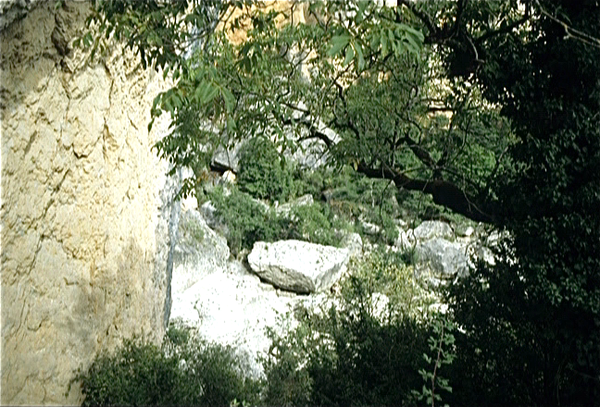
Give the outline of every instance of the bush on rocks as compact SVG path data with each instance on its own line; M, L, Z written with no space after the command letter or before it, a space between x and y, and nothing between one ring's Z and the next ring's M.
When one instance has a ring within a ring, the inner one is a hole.
M174 406L183 405L206 406L229 406L232 402L257 403L259 387L257 382L243 376L241 365L229 348L204 343L183 328L170 327L162 346L157 346L137 338L125 341L123 345L112 354L103 354L97 357L87 371L79 373L75 379L81 381L84 398L82 406L114 405L127 406Z

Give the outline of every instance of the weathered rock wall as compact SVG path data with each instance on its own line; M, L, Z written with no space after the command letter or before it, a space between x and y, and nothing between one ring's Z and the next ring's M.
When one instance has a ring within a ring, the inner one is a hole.
M1 405L78 404L82 397L77 385L64 395L77 367L86 368L99 351L112 349L126 337L142 333L157 341L162 337L169 308L169 255L178 208L172 202L174 186L165 176L166 164L159 161L151 150L152 145L166 128L164 122L148 135L147 126L152 99L165 85L160 76L142 70L134 58L117 52L99 62L86 64L80 51L67 51L65 44L83 24L89 12L89 3L66 1L63 9L55 11L55 1L38 2L23 18L4 27L1 33L1 55L0 68L1 138L2 336Z

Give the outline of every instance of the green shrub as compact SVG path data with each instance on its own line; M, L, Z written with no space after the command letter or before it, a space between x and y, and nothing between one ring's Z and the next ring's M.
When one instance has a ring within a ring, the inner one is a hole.
M455 324L451 321L447 315L438 315L440 316L432 321L432 326L433 330L432 335L428 339L430 353L423 353L423 359L428 365L424 368L418 370L423 380L424 384L421 391L414 390L411 392L416 400L424 400L426 404L434 406L436 402L442 402L442 392L445 396L452 393L452 389L447 378L441 375L446 374L446 370L443 366L452 364L456 356L454 332L456 328Z
M295 195L295 190L293 176L293 171L291 167L278 151L276 145L272 141L265 137L255 137L247 142L241 149L239 163L240 167L237 180L240 189L245 192L256 198L284 202Z
M306 336L307 330L300 328L283 337L279 337L272 330L268 332L273 342L271 346L271 357L264 358L263 363L266 377L263 403L268 406L306 406L311 404L312 380L308 371L302 368L303 363L309 351L307 347L308 342Z
M99 356L85 373L79 375L77 379L81 381L84 398L83 406L104 405L172 405L173 393L177 383L181 380L181 373L178 368L176 360L165 356L158 346L133 340L127 340L115 354Z
M252 403L258 402L259 384L242 376L240 364L230 349L202 342L185 329L170 328L161 347L139 339L126 340L123 345L111 354L103 354L97 357L87 371L78 373L76 380L81 381L84 398L82 406L110 405L135 406L133 405L158 406L192 405L197 406L229 406L233 400L242 400Z
M256 241L265 241L270 242L279 240L296 239L321 244L339 246L343 235L338 230L350 228L349 223L335 218L333 213L325 205L318 203L294 207L287 213L278 213L275 209L267 208L257 201L253 200L251 196L232 187L229 195L225 195L222 189L215 189L211 195L211 199L216 209L216 215L227 227L227 238L230 249L235 256L245 249L250 250Z
M397 263L392 256L376 252L362 261L354 261L349 268L351 276L342 283L341 294L334 306L315 311L299 308L295 314L301 322L297 328L284 336L275 337L270 358L263 364L268 378L265 393L271 405L328 405L332 406L365 405L415 405L414 391L423 389L423 372L428 372L431 366L431 360L425 360L423 355L431 353L430 338L436 336L433 314L428 313L427 309L432 300L420 283L414 280L412 269ZM387 295L389 302L386 310L381 311L381 305L376 305L377 293Z
M428 276L423 273L417 279L415 276L414 267L404 264L401 254L380 250L358 259L352 259L349 265L349 275L341 284L341 294L348 303L354 298L377 293L383 294L390 299L389 305L392 318L398 315L406 316L421 321L432 319L432 314L429 310L430 306L439 300L441 295L431 289L426 280ZM364 302L368 303L369 297Z
M297 182L299 189L309 191L317 198L325 198L331 210L340 217L353 220L358 226L356 230L365 235L358 218L381 227L381 232L373 237L378 243L393 244L398 235L397 227L393 219L398 216L399 210L395 195L397 189L386 180L378 180L370 179L358 174L348 167L344 167L341 171L335 171L324 169L308 172Z
M255 241L273 241L278 234L277 232L285 229L284 225L278 225L277 221L267 209L260 203L252 199L248 194L241 192L237 188L232 188L230 195L225 195L222 189L216 189L211 193L210 198L216 209L216 215L227 227L226 237L231 251L235 256L244 249L251 249Z
M344 230L349 231L351 227L350 223L335 216L328 206L318 202L308 205L303 205L292 208L290 214L286 214L278 215L290 220L289 238L308 241L314 243L326 245L339 246L341 242L343 235L340 231Z
M331 177L331 171L325 167L320 167L315 169L303 169L297 168L294 172L295 187L297 195L300 196L310 194L317 200L320 199L322 193L325 189L325 183L326 179Z

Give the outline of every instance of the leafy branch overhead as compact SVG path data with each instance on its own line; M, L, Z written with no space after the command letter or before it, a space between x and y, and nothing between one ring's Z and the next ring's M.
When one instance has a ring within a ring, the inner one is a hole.
M410 7L379 6L374 2L288 2L286 7L274 8L248 1L212 1L170 2L105 1L97 3L98 12L92 20L105 37L113 36L140 55L143 64L170 74L176 82L173 88L157 96L152 111L153 119L167 111L173 118L171 134L156 145L160 154L178 166L206 169L215 150L257 135L267 135L275 140L280 150L296 150L300 139L313 139L326 145L332 166L350 165L369 176L394 180L397 187L430 193L436 202L475 220L491 221L495 213L489 187L496 170L508 164L503 152L512 142L509 126L498 115L494 107L486 103L475 85L448 79L435 46L428 45L427 28ZM234 39L241 29L246 32L243 42ZM325 128L333 130L337 137L331 140ZM191 183L184 193L192 192Z

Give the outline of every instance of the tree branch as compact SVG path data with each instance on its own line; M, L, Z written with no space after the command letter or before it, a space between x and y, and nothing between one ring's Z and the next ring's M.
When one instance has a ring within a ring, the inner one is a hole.
M310 135L305 137L300 138L299 141L307 140L313 138L318 139L324 142L328 149L333 145L333 141L324 133L323 132L316 129L316 128L312 127L310 130Z
M408 0L398 0L398 5L403 5L406 7L425 24L430 33L429 37L433 37L437 38L439 36L440 30L433 22L432 18L428 14L423 11L417 9L414 1Z
M464 12L466 5L468 2L468 0L460 0L458 1L457 12L457 16L451 32L451 36L455 36L459 31L460 29L460 25Z
M511 31L515 28L523 24L530 19L530 8L527 3L525 10L525 14L521 19L517 20L510 24L497 30L487 32L483 34L479 37L475 39L474 43L478 45L486 40L494 36L507 33Z
M424 164L429 168L433 170L438 166L427 150L426 150L421 146L415 142L408 136L404 136L400 141L404 142L410 149L415 156Z
M541 13L549 18L563 27L568 38L573 38L582 42L589 45L600 48L600 38L594 37L588 34L581 31L575 29L559 19L552 15L543 8L540 3L539 0L535 0L535 2L539 8Z
M476 202L475 198L470 196L454 184L448 181L440 180L427 180L413 179L398 171L387 167L373 168L362 162L357 165L357 171L371 178L387 179L393 180L397 188L404 188L410 190L419 191L431 195L435 203L443 206L476 222L492 223L494 220L494 215L486 210L489 205L485 203Z
M289 119L280 119L281 124L286 125L302 124L310 133L310 135L305 137L300 138L299 141L315 138L320 140L324 142L328 149L333 146L334 142L327 134L320 129L316 127L314 123L309 119L309 115L304 115L297 119L287 118Z

